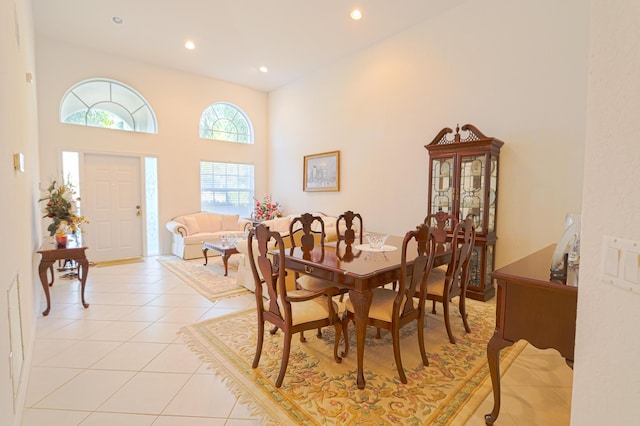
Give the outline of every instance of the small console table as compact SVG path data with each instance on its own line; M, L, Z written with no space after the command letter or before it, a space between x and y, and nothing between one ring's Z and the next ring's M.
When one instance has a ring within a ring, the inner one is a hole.
M47 308L42 312L43 316L47 316L50 311L50 294L49 287L53 285L55 276L54 275L53 265L56 260L65 260L69 259L74 260L78 263L78 274L81 284L81 297L84 308L88 308L89 304L85 302L84 295L89 263L85 253L87 247L77 247L73 248L63 248L43 250L37 252L42 255L39 267L39 277L45 293L47 304ZM51 275L51 281L49 282L47 276L47 270Z
M499 351L523 338L538 349L555 348L565 358L569 366L573 365L575 338L578 288L550 282L550 267L555 245L551 245L520 260L495 271L490 274L497 281L496 322L495 331L487 346L487 357L493 389L494 402L493 411L485 416L485 423L492 426L499 415L501 398L500 390Z

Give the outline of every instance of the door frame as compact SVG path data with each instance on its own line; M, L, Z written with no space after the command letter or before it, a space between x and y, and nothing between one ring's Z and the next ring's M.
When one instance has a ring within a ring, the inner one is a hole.
M118 152L111 152L71 149L62 149L59 158L62 159L62 152L78 152L78 181L81 199L86 193L86 179L85 158L87 155L102 156L118 156L134 158L138 160L139 164L139 174L138 179L140 188L139 188L141 196L140 205L144 213L141 219L141 231L140 238L142 239L141 244L141 256L145 258L148 254L147 233L147 216L149 212L147 208L146 197L146 165L144 160L147 156L157 158L157 155L147 155L140 153ZM82 209L82 201L80 203ZM88 218L89 222L92 219Z

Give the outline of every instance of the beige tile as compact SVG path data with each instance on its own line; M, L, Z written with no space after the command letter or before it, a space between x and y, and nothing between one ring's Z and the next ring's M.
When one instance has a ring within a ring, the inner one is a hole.
M570 410L567 409L567 405L552 388L536 386L505 386L502 391L503 399L501 406L501 415L508 413L521 422L525 420L534 425L548 425L561 426L570 424Z
M159 306L182 307L209 308L214 305L207 299L199 294L166 294L160 296L149 302L149 306Z
M85 370L63 385L48 396L37 403L34 408L41 408L92 411L99 407L104 401L125 383L136 374L132 372L112 371Z
M85 371L81 369L76 369L53 367L31 367L28 388L25 403L25 407L31 407L77 375Z
M125 342L90 367L93 369L104 370L121 370L140 371L148 364L159 354L166 348L167 344L161 343L129 342Z
M156 322L146 327L130 339L130 341L165 343L173 343L171 342L181 341L177 333L183 327L189 324L188 322L182 322L178 323L170 322Z
M218 377L211 375L193 375L183 388L175 397L163 412L163 414L172 415L190 415L202 417L227 418L235 404L236 398L221 381Z
M78 343L78 340L72 339L59 339L39 338L41 339L36 339L32 356L32 366L38 366L47 361L51 358L66 350L70 347Z
M247 404L243 404L237 401L229 417L230 419L241 420L251 420L258 421L259 419L257 416L253 415L250 408Z
M80 319L69 324L50 333L46 338L67 339L83 339L99 331L107 328L111 323L111 321L99 320L94 320Z
M126 321L156 321L166 315L172 308L168 307L154 306L139 306L128 314L122 317L121 320Z
M185 344L170 344L165 347L162 352L158 354L155 358L144 367L143 371L152 372L189 373L194 373L201 366L202 362L195 353L190 350Z
M115 321L109 325L109 326L94 333L86 337L86 340L121 341L127 341L150 325L150 322Z
M222 418L208 418L184 416L171 416L165 415L158 417L158 420L152 426L218 426L229 425L226 419Z
M87 417L90 413L83 411L72 411L56 409L49 410L47 409L26 409L23 414L21 426L67 426L80 424L83 419Z
M163 322L180 322L193 323L198 321L200 317L206 313L210 308L197 307L199 308L191 307L181 307L179 308L173 308L165 315L158 321Z
M58 354L42 362L40 366L77 368L87 368L104 357L120 345L120 342L90 341L79 341Z
M225 424L225 426L260 426L264 423L256 419L240 419L230 418Z
M83 426L112 426L116 425L137 426L151 426L158 417L154 415L128 414L120 413L108 413L94 412L87 417L80 425Z
M160 414L171 401L189 379L191 375L185 374L169 374L140 372L122 387L105 402L101 405L97 411L145 414Z

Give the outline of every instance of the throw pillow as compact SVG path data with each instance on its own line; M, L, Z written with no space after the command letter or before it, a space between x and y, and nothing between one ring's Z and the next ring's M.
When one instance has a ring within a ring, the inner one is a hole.
M189 235L192 235L200 232L200 228L195 217L193 216L185 216L183 219Z
M238 229L238 225L239 215L222 215L222 224L223 230L236 230Z
M279 218L273 219L273 223L270 227L271 231L287 234L289 233L290 219L291 218L285 217L281 218Z

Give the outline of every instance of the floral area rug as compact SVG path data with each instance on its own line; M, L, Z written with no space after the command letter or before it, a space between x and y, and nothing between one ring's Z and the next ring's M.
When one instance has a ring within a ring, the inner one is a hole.
M401 353L408 383L400 383L394 361L390 332L382 330L382 339L375 339L375 329L369 326L364 357L366 388L358 391L356 384L355 328L351 322L349 329L350 352L340 365L334 362L332 354L334 331L332 327L325 328L320 339L314 331L306 331L306 343L301 343L297 335L293 337L290 360L282 387L278 389L274 385L281 363L283 334L265 332L264 347L258 368L251 367L256 348L257 321L255 310L231 314L184 327L180 332L189 346L218 374L241 401L249 405L263 424L286 425L292 424L311 425L463 425L485 399L492 387L483 386L484 381L490 381L485 349L495 327L495 303L467 300L471 334L466 334L456 309L451 317L457 344L449 344L440 308L439 315L428 314L425 337L430 366L423 366L420 358L415 324L404 327L401 332ZM524 341L502 351L501 370L503 375L525 345Z
M208 265L204 267L204 259L195 259L186 261L176 256L166 256L157 258L158 262L175 274L197 291L211 301L250 293L246 288L236 285L236 275L238 267L238 259L231 256L228 261L228 276L224 277L224 268L222 260L220 256L209 256Z

